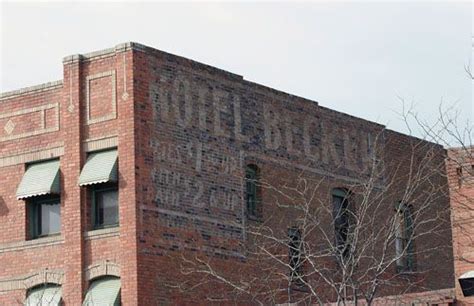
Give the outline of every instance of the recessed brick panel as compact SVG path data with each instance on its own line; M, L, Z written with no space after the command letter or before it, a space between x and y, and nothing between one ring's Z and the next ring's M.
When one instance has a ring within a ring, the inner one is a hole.
M90 124L115 119L117 114L116 95L116 88L115 71L110 71L87 77L87 122Z
M57 104L48 104L35 107L24 108L11 112L0 113L0 142L3 141L13 140L46 133L59 130L59 105Z

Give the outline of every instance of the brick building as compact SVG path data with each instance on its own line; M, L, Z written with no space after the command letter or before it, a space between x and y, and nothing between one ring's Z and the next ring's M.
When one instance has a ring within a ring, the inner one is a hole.
M474 166L473 147L452 149L448 151L449 157L447 165L451 200L453 210L452 214L453 232L453 244L457 301L459 305L474 305L474 202Z
M247 81L238 75L134 43L126 43L104 51L65 57L63 80L2 94L0 104L0 306L48 299L67 305L121 303L125 305L185 304L272 304L292 302L317 303L311 288L318 288L318 299L325 303L337 301L338 295L323 277L340 274L342 264L355 253L364 255L360 265L377 275L377 282L384 283L371 296L381 304L414 303L445 305L454 301L453 254L447 178L444 163L447 152L440 146L389 130L381 125L328 109L314 102ZM317 209L326 238L305 226L303 217L314 216L312 208L302 215L298 201L281 191L296 184L288 193L298 193L302 182L314 187ZM364 244L371 239L355 242L349 227L358 223L366 224L360 232L380 244ZM301 276L302 271L311 271L310 250L315 250L319 274ZM274 251L281 265L270 261L259 253L263 245ZM368 269L382 254L393 261L383 261L384 271ZM356 210L365 207L364 218L348 209L349 204ZM300 264L302 239L306 248L305 262ZM362 280L359 290L368 292L371 285ZM386 249L378 235L386 231ZM265 231L271 231L274 237L264 236ZM207 262L209 270L199 270ZM436 226L422 220L435 220Z

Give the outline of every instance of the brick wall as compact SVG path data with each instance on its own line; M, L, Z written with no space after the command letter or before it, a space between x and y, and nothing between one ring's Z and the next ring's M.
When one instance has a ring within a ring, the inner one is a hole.
M449 158L447 164L447 171L450 184L450 191L451 203L453 211L452 215L453 231L453 244L456 286L456 296L459 305L470 305L474 304L474 297L464 297L458 281L459 277L466 272L474 270L474 201L474 168L473 147L463 148L449 150Z
M0 228L0 305L13 305L25 300L27 288L44 282L45 271L57 271L54 279L48 276L46 280L61 284L65 305L79 305L89 285L89 275L101 276L97 272L106 263L120 268L108 269L122 278L122 299L125 304L131 305L136 304L136 252L135 215L134 211L135 177L134 171L133 88L132 53L128 45L121 45L114 49L82 56L78 55L66 57L64 61L64 77L62 81L4 94L0 98ZM25 202L16 198L15 194L27 163L52 158L59 158L61 175L61 236L27 240ZM88 151L118 146L119 153L120 183L120 229L91 231L90 201L85 190L78 186L78 179ZM37 277L41 282L27 282Z
M136 83L143 97L138 101L137 139L140 148L137 158L140 176L138 188L140 209L139 242L139 273L146 281L140 284L140 302L144 304L160 301L182 303L213 298L217 301L226 299L245 304L257 299L270 303L285 301L284 295L272 292L262 297L261 291L278 288L282 290L287 286L278 275L287 274L286 268L277 267L275 262L266 262L264 257L252 258L247 251L266 241L252 237L251 231L263 224L279 239L286 240L288 227L297 224L298 213L279 207L285 200L273 191L291 185L302 175L314 186L318 185L316 196L327 217L325 228L331 229L330 192L335 187L353 188L367 181L372 171L372 151L376 151L383 169L373 183L379 186L384 198L383 203L374 214L374 231L409 189L420 197L428 189L430 195L420 205L425 204L420 217L437 219L437 223L420 227L419 232L429 232L416 242L419 251L417 272L414 276L394 278L394 268L383 275L393 283L379 295L391 295L406 291L419 292L453 287L453 274L449 204L444 169L445 152L442 147L388 130L382 126L322 107L316 103L246 81L242 77L182 58L152 49L135 55ZM244 166L251 163L260 166L262 179L270 186L262 191L262 220L253 221L246 218L243 197ZM264 275L266 284L255 284L252 294L244 294L200 273L190 273L189 266L197 263L199 258L210 262L217 273L232 281L259 279ZM409 183L410 172L425 176L414 188ZM334 299L331 289L320 285L322 300ZM287 258L288 248L277 248L275 253ZM332 258L323 258L329 266L335 269ZM315 245L324 242L315 234Z

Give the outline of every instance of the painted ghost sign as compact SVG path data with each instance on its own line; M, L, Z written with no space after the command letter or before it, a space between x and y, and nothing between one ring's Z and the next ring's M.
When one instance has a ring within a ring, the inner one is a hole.
M348 177L359 177L368 171L368 163L370 156L369 141L371 133L366 129L356 125L350 117L320 107L315 103L259 90L236 83L228 84L189 74L168 74L162 69L163 74L150 86L150 98L153 106L155 127L151 143L155 168L151 174L156 191L154 203L162 219L160 222L183 228L193 225L206 235L210 232L220 237L243 239L244 235L243 174L246 157L274 162L285 162L295 167L300 165L317 172Z
M256 96L220 85L212 86L179 76L173 79L162 79L162 84L158 84L152 93L158 102L157 109L159 120L180 128L195 129L208 133L210 137L222 138L222 141L233 141L249 152L264 152L268 154L275 152L283 152L296 157L300 163L328 169L342 169L344 173L358 176L368 171L370 156L369 140L374 132L365 128L360 123L358 128L349 117L319 107L315 104L300 108L285 106L285 101L271 100L267 97L260 101L255 101ZM300 103L311 104L305 101Z

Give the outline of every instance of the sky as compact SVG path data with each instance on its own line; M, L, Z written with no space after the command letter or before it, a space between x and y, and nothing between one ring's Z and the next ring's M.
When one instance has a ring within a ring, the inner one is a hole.
M400 116L404 105L413 107L420 117L431 122L437 120L440 103L459 112L461 124L472 124L474 111L473 82L467 75L465 68L472 60L473 7L471 2L321 2L97 2L0 2L0 92L8 91L56 80L62 79L62 58L67 55L90 52L112 47L123 42L134 41L242 75L245 79L296 95L317 101L320 105L383 124L392 129L406 133L408 130ZM414 130L416 137L421 132Z

